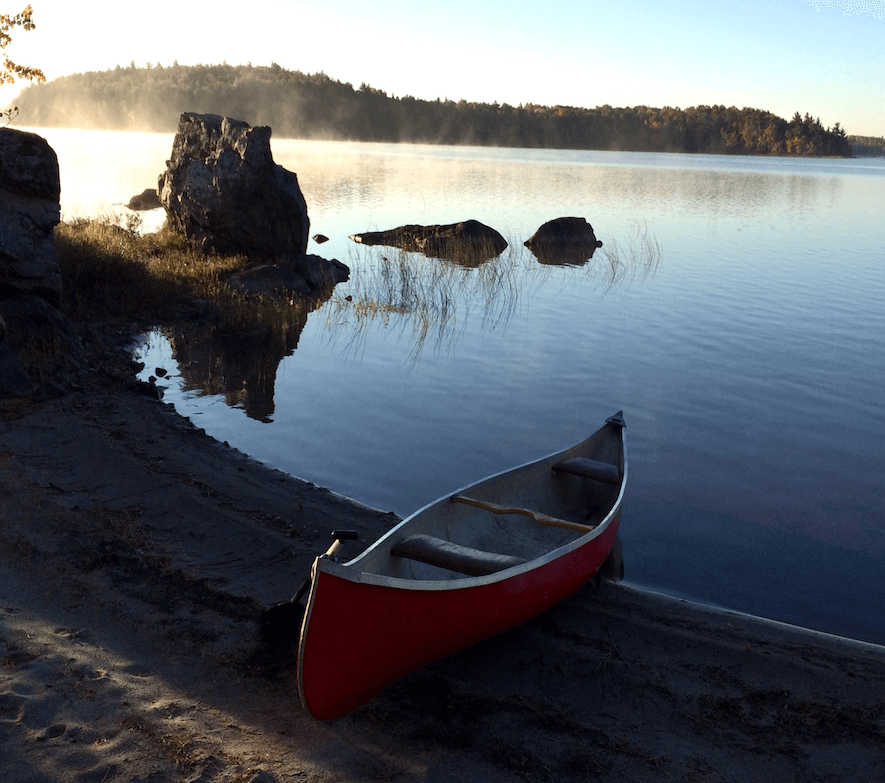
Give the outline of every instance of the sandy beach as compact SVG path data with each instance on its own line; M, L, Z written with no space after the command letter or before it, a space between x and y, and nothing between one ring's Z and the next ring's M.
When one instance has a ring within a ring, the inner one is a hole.
M7 406L0 424L0 745L4 783L48 781L177 781L269 783L273 781L857 781L885 779L885 649L721 611L603 581L590 583L564 604L523 626L428 667L402 680L359 711L332 723L318 723L301 708L294 685L293 650L269 651L259 643L257 619L263 609L293 594L336 526L358 529L364 547L398 519L259 464L207 436L116 368L85 388L48 402Z

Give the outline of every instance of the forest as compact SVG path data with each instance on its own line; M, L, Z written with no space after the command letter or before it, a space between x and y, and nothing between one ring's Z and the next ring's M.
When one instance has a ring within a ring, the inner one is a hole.
M876 137L849 135L848 138L852 146L853 153L855 157L885 157L885 137Z
M181 112L215 113L244 120L253 125L270 125L276 137L287 138L565 149L815 156L852 156L852 144L840 124L828 129L807 113L786 120L764 110L716 105L681 108L640 106L617 108L608 105L586 108L524 104L517 106L439 99L431 101L408 96L396 97L364 83L357 88L321 73L307 74L272 65L134 65L123 68L75 74L26 87L19 96L20 123L26 126L175 132Z

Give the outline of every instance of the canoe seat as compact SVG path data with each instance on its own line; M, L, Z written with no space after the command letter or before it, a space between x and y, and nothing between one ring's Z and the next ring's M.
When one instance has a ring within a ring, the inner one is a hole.
M564 472L612 485L617 486L621 483L619 468L613 464L580 457L562 461L553 465L553 470L557 472Z
M527 562L524 558L488 552L465 546L424 534L416 534L406 538L391 548L391 554L447 569L471 576L480 576L494 573Z

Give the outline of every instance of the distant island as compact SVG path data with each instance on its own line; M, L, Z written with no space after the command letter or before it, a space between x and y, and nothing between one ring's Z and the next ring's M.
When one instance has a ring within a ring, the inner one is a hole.
M395 97L363 83L358 89L321 73L306 74L277 66L221 65L181 66L177 62L171 66L119 67L111 70L70 75L24 88L18 100L21 122L30 126L174 132L182 111L220 114L242 119L253 125L270 125L276 137L287 138L563 149L846 157L858 154L885 154L885 139L867 139L855 145L840 124L825 129L817 118L797 113L788 121L764 110L716 105L681 108L636 106L628 108L519 105Z

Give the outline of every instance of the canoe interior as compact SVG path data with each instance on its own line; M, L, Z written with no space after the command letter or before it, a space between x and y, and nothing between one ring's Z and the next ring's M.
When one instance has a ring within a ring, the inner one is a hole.
M522 514L496 514L481 508L452 501L451 496L462 495L495 505L528 509L565 521L595 527L606 521L617 502L623 484L625 463L621 425L608 423L587 440L567 450L489 478L463 489L420 510L405 520L360 555L335 571L341 574L347 571L413 581L441 581L464 580L462 573L391 554L391 550L405 538L420 533L486 552L511 556L531 561L587 536L588 532L543 525ZM582 457L616 466L621 480L617 485L553 470L554 465L574 457Z

